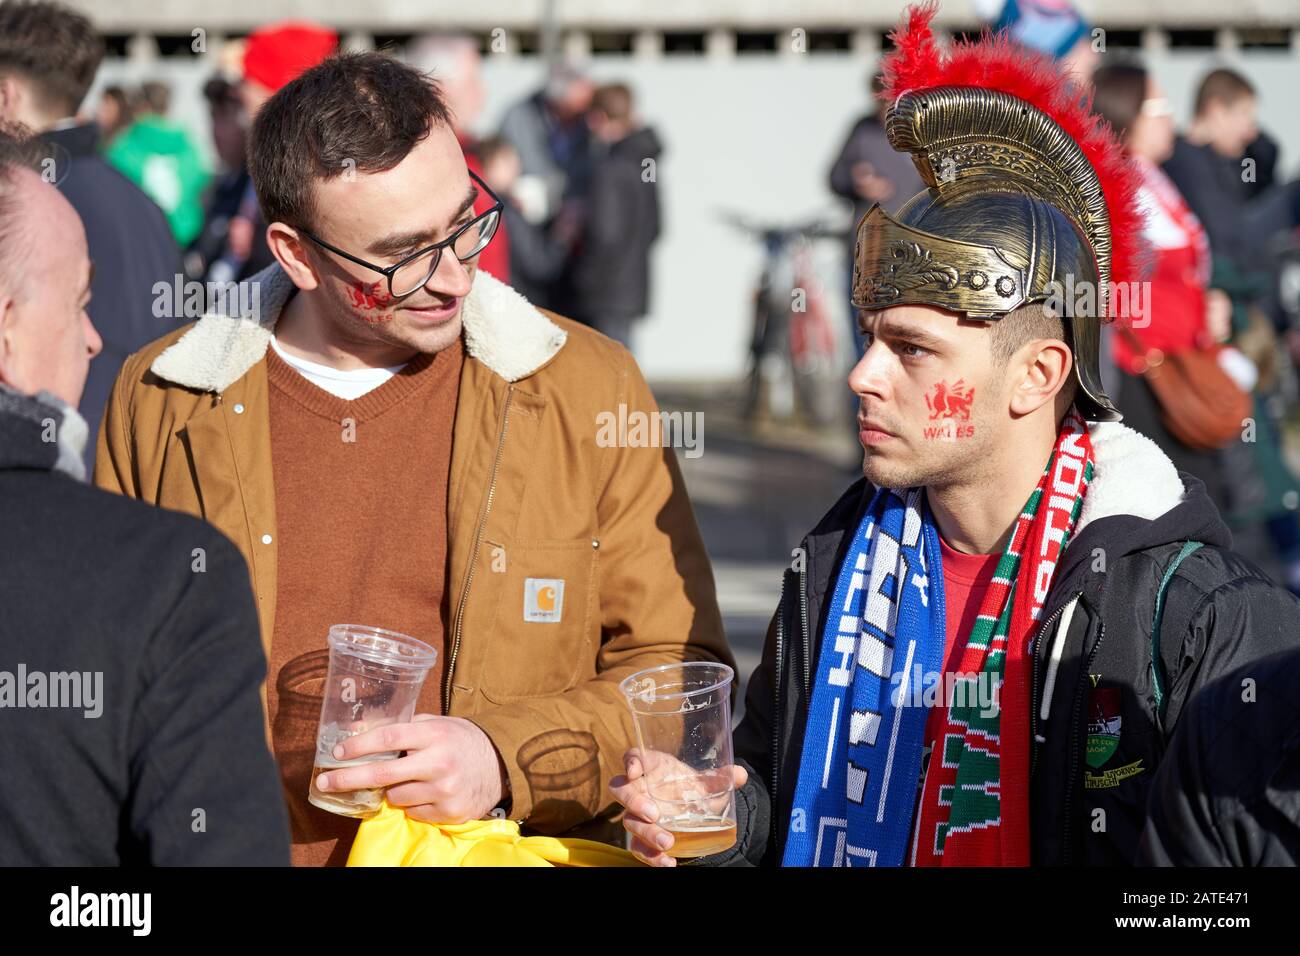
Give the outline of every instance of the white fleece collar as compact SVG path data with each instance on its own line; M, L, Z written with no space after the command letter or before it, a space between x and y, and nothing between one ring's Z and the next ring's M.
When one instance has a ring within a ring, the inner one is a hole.
M1094 476L1087 489L1072 538L1076 538L1089 522L1113 515L1126 514L1153 520L1167 513L1185 498L1185 489L1176 467L1151 439L1118 422L1089 422L1088 427L1094 455Z
M188 332L157 356L150 371L169 382L202 391L223 392L264 357L280 314L296 288L278 264L269 267L246 281L258 284L257 299L228 295L230 302L254 301L258 314L235 316L214 312L204 315ZM467 352L505 380L513 383L527 377L549 361L565 343L566 333L542 314L511 287L480 269L476 273L473 286L462 304L461 316Z

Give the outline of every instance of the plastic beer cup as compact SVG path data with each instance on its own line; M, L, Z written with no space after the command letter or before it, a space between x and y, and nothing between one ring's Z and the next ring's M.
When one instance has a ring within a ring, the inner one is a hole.
M361 818L374 815L382 807L383 789L331 792L322 792L316 788L316 779L324 772L399 757L397 752L377 753L342 761L333 757L333 749L341 740L387 724L411 721L426 674L436 661L436 649L405 634L362 625L341 624L330 627L328 638L330 657L321 708L314 763L309 790L309 802L320 808L341 815Z

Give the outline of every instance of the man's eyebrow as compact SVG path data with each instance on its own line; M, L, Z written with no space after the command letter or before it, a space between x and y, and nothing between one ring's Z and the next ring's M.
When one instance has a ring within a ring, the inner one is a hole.
M875 330L866 328L860 314L859 320L864 332L882 334L890 338L907 340L923 346L936 347L941 347L949 344L946 340L927 331L921 326L902 323L897 321L888 321L878 322Z
M460 206L448 221L447 226L448 230L468 211L472 208L479 195L479 189L472 181L465 198Z
M88 260L89 264L86 280L82 290L82 298L86 297L90 293L94 278L95 272L95 264L93 260Z
M367 248L367 252L380 257L392 256L403 252L412 251L421 246L430 245L435 242L437 233L431 229L391 235L372 243ZM479 190L472 182L465 198L448 221L446 231L450 231L452 226L471 208L478 198Z

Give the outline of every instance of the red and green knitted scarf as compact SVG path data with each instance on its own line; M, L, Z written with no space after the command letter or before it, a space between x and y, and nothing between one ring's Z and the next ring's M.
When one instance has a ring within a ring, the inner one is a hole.
M924 781L913 859L914 865L975 866L1026 866L1030 863L1028 810L1030 727L1029 675L1032 664L1030 649L1062 551L1074 529L1095 464L1087 426L1074 408L1063 421L1055 447L1039 482L1016 521L1008 547L999 560L957 670L970 682L970 692L953 694ZM977 679L1000 684L998 706L982 709L975 687Z

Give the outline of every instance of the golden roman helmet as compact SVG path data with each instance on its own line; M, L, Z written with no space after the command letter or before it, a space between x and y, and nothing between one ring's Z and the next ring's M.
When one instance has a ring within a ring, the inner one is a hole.
M886 132L893 149L909 152L927 187L892 216L874 205L857 226L852 304L866 311L901 305L928 305L963 313L970 319L995 321L1026 303L1048 302L1064 316L1074 356L1073 371L1079 386L1075 404L1085 419L1116 422L1122 417L1102 388L1099 367L1100 319L1108 314L1111 273L1111 222L1099 177L1078 143L1048 115L1017 95L973 86L937 86L905 92L893 101L886 114Z

